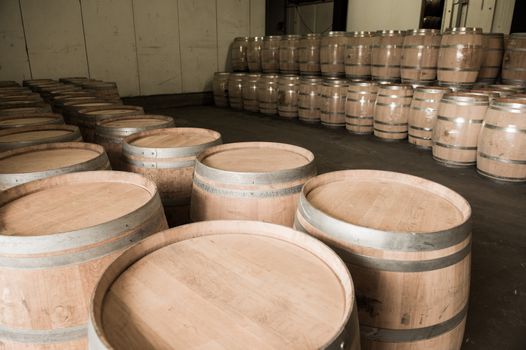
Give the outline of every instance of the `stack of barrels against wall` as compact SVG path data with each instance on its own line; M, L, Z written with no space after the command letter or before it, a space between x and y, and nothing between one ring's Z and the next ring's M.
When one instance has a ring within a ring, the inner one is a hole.
M506 43L501 33L482 33L481 28L450 28L442 33L436 30L422 29L405 31L389 30L350 32L332 32L317 34L235 38L231 54L233 73L219 72L214 75L213 90L216 105L287 119L297 119L306 123L320 123L327 127L344 127L353 134L373 134L380 139L388 141L407 139L409 143L423 149L433 150L433 157L442 164L449 166L467 166L491 162L493 168L524 169L523 161L526 156L521 148L523 129L508 116L521 115L523 103L517 101L526 88L526 33L512 33ZM492 116L499 109L506 122L507 138L514 138L513 143L501 144L497 147L503 156L491 156L484 150L481 157L478 147L494 147L484 120L487 112ZM526 181L526 174L509 176L494 170L478 169L481 174L504 181ZM490 106L506 103L501 109ZM462 114L465 109L470 115Z

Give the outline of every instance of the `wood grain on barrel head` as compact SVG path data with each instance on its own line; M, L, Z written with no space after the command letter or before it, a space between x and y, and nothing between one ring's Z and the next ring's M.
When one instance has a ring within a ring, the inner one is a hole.
M345 315L345 295L340 280L324 261L305 249L286 241L270 237L233 233L218 235L202 236L170 244L147 255L125 270L112 285L103 302L102 323L109 342L117 349L183 348L188 349L238 349L257 348L290 349L316 349L322 346L338 332Z
M57 119L55 117L47 116L43 116L25 117L22 119L19 117L13 116L12 118L8 118L0 120L0 128L3 126L8 126L21 124L22 121L24 125L39 124L43 124L49 121L52 121Z
M158 125L166 123L166 120L153 117L150 118L146 116L143 118L126 118L115 120L109 122L103 123L104 127L119 128L138 128L147 126Z
M37 150L33 150L25 153L17 154L1 159L0 160L0 173L25 173L50 170L78 164L98 157L100 153L90 149L72 148L60 148L62 149Z
M84 114L91 115L108 115L121 114L129 112L136 112L136 110L134 109L118 108L120 109L103 109L91 111L88 111Z
M50 129L48 130L26 130L22 132L18 132L14 131L12 133L0 136L0 143L5 142L18 142L36 140L57 137L73 133L71 130L57 129Z
M199 145L213 141L217 139L217 134L213 132L209 133L204 129L178 128L172 131L164 133L161 131L157 133L145 136L137 139L130 143L133 145L140 147L167 148L181 147Z

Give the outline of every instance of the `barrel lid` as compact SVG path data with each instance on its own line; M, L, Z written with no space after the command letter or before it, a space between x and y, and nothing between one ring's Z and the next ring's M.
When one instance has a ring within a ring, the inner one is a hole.
M501 90L488 87L480 87L482 88L478 88L469 90L469 92L473 93L477 93L490 94L495 95L501 97L511 96L513 93L513 91Z
M54 123L59 124L63 124L63 119L61 115L52 113L36 113L38 114L28 115L0 116L0 129L17 127L33 125L52 124Z
M404 35L405 33L405 31L401 30L377 30L375 33L376 36L389 36L400 35Z
M263 39L264 41L277 40L281 40L281 36L277 35L272 35L268 36L264 36Z
M309 33L304 35L303 34L302 38L306 38L311 39L320 38L321 36L321 34L319 33Z
M231 72L229 76L232 77L243 77L247 75L247 73L239 72L233 72L232 74Z
M323 82L323 78L322 78L318 76L301 76L300 79L301 82L318 83L319 83Z
M115 105L113 106L104 106L99 108L95 108L86 110L79 110L78 113L90 116L99 116L120 115L124 115L128 113L137 113L142 111L141 107L134 106L120 105Z
M450 93L446 93L443 97L442 99L449 101L466 102L484 102L488 103L489 99L488 95L465 92L452 92Z
M97 127L112 129L131 128L140 128L166 124L167 123L174 123L173 118L168 116L158 115L144 114L146 115L118 116L102 120L97 122Z
M344 79L334 78L325 78L327 79L323 79L323 85L326 86L340 86L344 87L348 86L348 81Z
M446 93L451 92L451 89L447 88L449 87L435 86L420 86L418 87L414 88L415 92L434 93Z
M301 39L301 35L289 34L288 35L284 35L282 36L282 40L297 40Z
M381 89L396 90L412 90L412 86L409 84L399 84L389 83L387 84L381 84L380 87Z
M350 32L346 32L345 35L349 37L368 37L373 36L374 32L370 31L354 31Z
M445 34L474 34L472 33L478 34L482 34L483 32L482 28L470 27L455 27L453 28L449 28L444 31Z
M406 35L410 35L414 36L415 35L430 35L428 34L435 35L440 35L440 31L436 29L412 29L406 31Z
M64 106L80 109L85 108L96 107L111 106L115 105L114 103L101 101L92 100L90 99L91 102L79 102L80 100L81 99L73 101L68 101L64 103Z
M328 32L323 34L324 37L339 37L344 36L346 32L342 31L330 31Z
M380 85L378 83L374 81L360 80L352 80L348 82L349 86L376 86Z
M200 128L165 128L161 129L140 132L127 137L124 141L125 144L140 148L182 148L210 144L216 144L221 143L221 134L212 130Z
M45 111L45 108L37 106L29 106L27 107L15 107L0 109L0 116L4 115L22 115L29 114L40 113Z
M299 80L300 78L300 76L299 75L291 74L280 74L279 77L280 80Z
M264 40L263 39L263 37L259 37L257 36L255 37L250 37L249 36L248 41L256 42Z
M487 87L500 90L516 92L518 93L524 91L524 87L516 85L512 85L496 84L491 84Z

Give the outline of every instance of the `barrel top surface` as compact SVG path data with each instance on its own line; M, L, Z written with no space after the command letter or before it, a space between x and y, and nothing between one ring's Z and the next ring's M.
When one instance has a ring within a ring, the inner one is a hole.
M461 225L469 218L471 210L466 200L453 191L443 186L427 180L413 176L392 172L368 170L352 170L329 173L319 176L309 181L303 190L305 197L313 207L334 218L358 226L393 232L403 232L430 233L449 229Z
M110 102L84 102L72 101L70 102L74 102L69 105L70 107L83 108L89 107L93 107L110 106L114 104Z
M56 137L70 134L76 131L78 129L76 127L65 125L48 125L50 126L21 127L8 129L0 131L0 143L15 142L19 142L37 140Z
M85 114L90 115L116 115L123 114L131 112L136 112L138 108L134 107L119 106L118 108L104 108L93 110L91 110L84 112L82 110L79 112Z
M186 147L200 145L215 141L219 139L221 135L213 130L197 128L172 128L168 129L159 129L138 133L131 136L124 141L136 147L151 148L171 148Z
M325 347L341 330L348 318L353 297L342 277L342 271L335 270L325 254L314 253L311 246L291 239L289 230L275 225L273 235L258 234L257 226L269 224L249 222L242 223L239 229L232 228L241 222L213 221L184 226L152 236L152 242L164 236L165 240L154 248L144 243L148 253L132 257L126 265L114 264L126 268L108 286L100 303L100 316L102 333L113 347L130 349L159 348L176 348L201 349L206 347L225 348L319 349ZM222 227L222 232L206 227L214 224ZM185 232L197 225L204 229ZM184 237L173 241L174 233ZM300 232L293 232L296 237L305 237ZM94 304L98 304L98 289Z
M2 222L0 229L0 235L7 236L35 236L50 235L82 229L109 222L130 213L146 204L156 192L155 186L140 175L109 171L90 171L85 172L66 174L31 182L17 186L0 193L0 215Z
M495 106L499 108L509 109L513 109L526 110L526 99L523 99L511 97L512 98L498 98L492 103L492 107Z
M76 142L70 142L68 143L55 143L25 147L0 153L0 174L18 174L44 171L66 167L85 162L100 156L105 151L98 145Z
M482 34L483 32L482 28L468 27L452 27L454 28L449 28L444 31L444 34Z
M98 125L104 126L106 128L138 128L159 125L164 124L173 119L170 117L151 115L141 115L139 116L127 116L104 120L99 122Z
M209 167L226 171L256 173L271 172L298 168L306 165L312 162L314 157L311 152L299 147L285 144L261 142L247 142L245 143L235 143L218 146L211 148L206 151L199 157L199 161Z
M4 126L25 125L38 124L54 120L61 119L61 116L57 114L43 114L41 115L18 116L0 117L0 127Z

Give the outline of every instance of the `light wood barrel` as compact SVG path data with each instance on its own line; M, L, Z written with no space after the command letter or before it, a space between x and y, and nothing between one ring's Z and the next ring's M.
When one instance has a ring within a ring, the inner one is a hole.
M17 127L30 126L49 125L51 124L56 125L60 125L65 123L61 115L52 113L42 113L40 114L25 115L15 116L0 116L0 129L19 128Z
M115 105L113 106L108 106L88 108L78 110L73 123L79 127L85 141L90 142L94 142L95 138L95 129L97 122L114 117L121 116L144 115L143 107L123 105Z
M263 36L261 55L261 61L262 71L266 73L278 73L280 69L279 51L281 36Z
M263 37L249 37L247 45L247 60L248 70L251 72L261 72L261 55L262 43Z
M229 103L230 107L234 109L239 110L243 109L242 92L242 87L244 78L246 75L246 73L230 73L228 80L228 95Z
M307 76L301 76L298 95L298 116L300 121L308 123L316 123L320 122L320 98L323 80L319 77Z
M0 193L0 214L3 226L0 230L0 283L5 291L2 312L0 341L5 349L22 349L26 350L53 349L84 350L87 346L87 327L89 302L96 283L104 270L123 250L149 235L167 228L161 202L154 183L137 174L109 171L91 171L60 175L27 183L7 190Z
M68 101L64 102L62 109L62 113L66 123L76 125L77 119L77 115L78 111L83 110L87 110L92 108L94 109L104 107L114 106L113 102L102 101L99 99L95 100L81 100L83 101L76 100Z
M345 32L339 31L332 31L322 35L320 46L320 67L322 76L335 77L345 76L345 47L346 41Z
M299 48L301 36L299 35L285 35L281 37L279 48L279 55L280 73L285 74L299 74Z
M299 76L295 75L280 75L278 79L278 113L279 117L283 118L292 119L298 117L298 103L299 81Z
M501 90L489 87L484 87L486 88L480 88L469 90L470 93L482 93L487 95L490 99L490 103L496 98L498 98L509 97L513 95L513 92L504 90Z
M372 32L368 31L358 31L354 32L346 33L346 38L347 40L344 53L345 69L345 74L347 78L354 79L363 79L368 80L371 76L371 54L372 46L374 41Z
M374 110L379 86L377 82L361 81L349 82L349 83L345 105L345 111L346 129L350 132L357 134L369 134L373 133L373 128Z
M526 99L521 100L510 98L512 99L496 99L490 106L485 115L485 116L478 142L477 161L477 171L483 175L500 181L513 182L526 182Z
M426 83L432 83L436 78L436 74L438 55L441 39L440 31L432 29L420 29L416 30L411 30L407 32L404 38L401 59L400 73L402 82L411 84Z
M294 227L308 233L330 245L340 256L347 265L352 274L357 298L361 335L362 349L395 350L423 349L430 350L460 350L462 343L469 298L471 247L471 209L467 201L455 192L439 184L417 177L399 173L371 170L349 170L329 173L318 176L306 183L302 191Z
M291 226L293 222L294 215L300 190L304 183L316 174L314 155L308 150L295 146L285 144L262 142L242 142L213 147L200 154L197 158L193 181L191 205L191 221L197 221L223 219L257 220Z
M254 221L209 221L187 225L162 232L147 239L127 251L107 268L97 286L92 300L89 331L89 350L162 348L169 349L200 349L211 346L218 349L327 349L360 350L360 344L354 288L350 275L341 259L325 245L312 237L282 226ZM152 300L162 301L163 307L144 307L145 303L151 304ZM195 283L195 276L202 276L199 283ZM170 261L183 261L176 264Z
M278 106L278 81L279 75L270 73L266 74L262 74L257 83L257 96L259 112L266 115L276 115Z
M128 136L142 131L175 127L175 123L173 118L169 116L145 114L147 115L121 116L111 117L97 122L95 132L95 143L103 146L110 160L113 169L118 170L123 170L122 157L122 144L124 139Z
M346 122L345 117L345 106L348 83L346 80L338 79L325 79L322 84L320 91L320 119L323 126L336 128L337 127L344 127Z
M87 80L87 81L81 83L81 86L85 89L92 92L95 96L100 98L100 99L118 104L122 104L119 94L117 85L115 82L95 81L91 81Z
M374 80L397 82L400 80L400 65L402 53L402 48L404 41L404 31L396 30L383 30L376 32L374 42L371 53L371 75Z
M101 146L93 144L80 142L65 142L63 143L51 143L18 148L0 153L0 190L4 190L21 184L40 179L63 174L82 171L103 170L111 170L108 158L104 150Z
M439 53L437 69L437 78L441 83L452 84L458 84L459 86L472 84L476 81L482 63L483 41L482 28L469 28L461 27L446 30L442 36Z
M307 34L300 39L298 51L299 55L299 68L300 74L305 75L319 75L321 71L320 70L320 48L321 34L310 33L312 34Z
M228 81L230 73L226 72L215 72L213 80L213 92L214 102L216 106L221 107L228 107Z
M380 85L376 101L375 107L373 127L375 136L386 141L395 141L407 138L408 132L408 121L410 108L413 92L411 85L401 84L390 84L388 85Z
M146 176L156 183L165 209L165 213L171 226L187 223L189 219L190 196L192 188L192 178L194 170L195 159L197 155L208 148L222 143L220 134L212 130L195 128L166 128L146 131L134 134L126 138L123 143L123 158L125 169Z
M78 127L71 125L41 125L39 126L27 126L0 130L0 151L4 151L21 147L36 145L57 142L61 142L82 141L82 137Z
M254 112L259 112L259 107L257 97L257 83L261 75L257 73L246 74L243 78L242 87L242 100L243 110Z
M445 93L452 92L448 88L433 86L427 87L419 87L414 90L414 92L409 112L408 125L408 142L420 148L427 149L431 149L432 145L432 138L433 128L436 123L440 101Z
M477 81L482 82L495 83L499 75L501 68L504 51L504 35L501 33L485 33L483 36L483 46L481 64L480 70L478 76Z
M526 87L526 33L512 33L510 36L505 49L503 60L501 78L504 84L518 85Z
M247 53L248 37L236 37L233 42L231 46L231 64L233 71L248 71Z
M476 162L478 138L486 110L487 110L489 101L488 97L480 94L462 93L449 93L444 95L440 103L438 112L437 121L433 129L432 145L433 158L444 165L454 167L462 167L474 165Z

